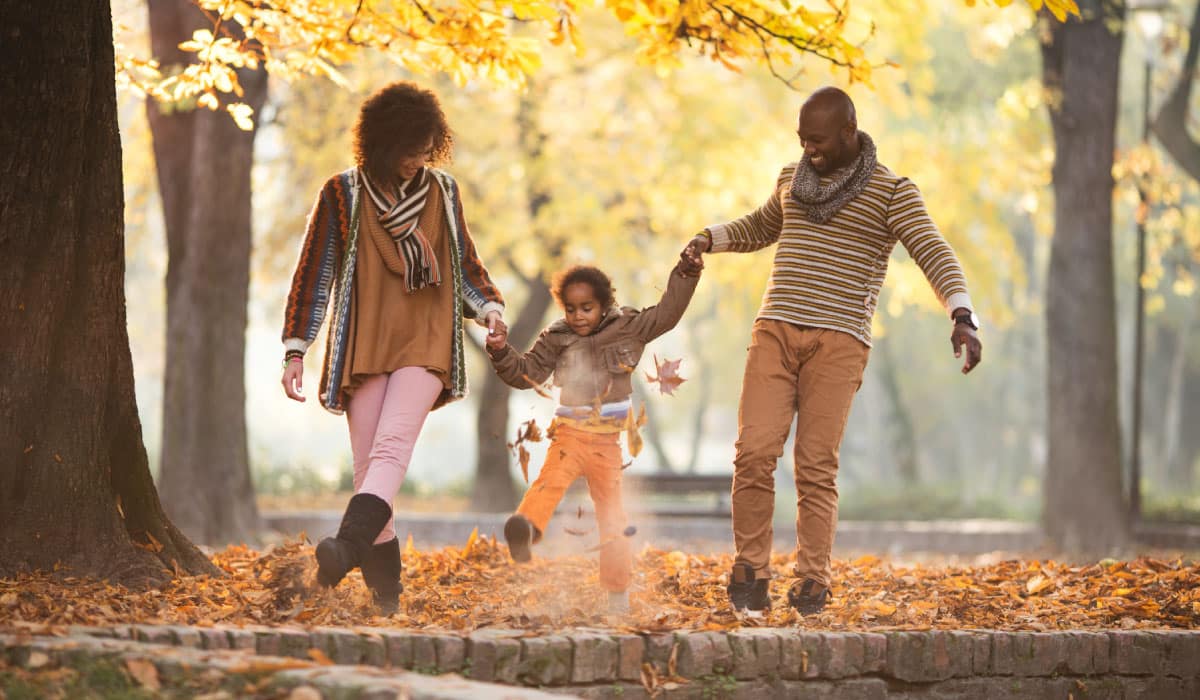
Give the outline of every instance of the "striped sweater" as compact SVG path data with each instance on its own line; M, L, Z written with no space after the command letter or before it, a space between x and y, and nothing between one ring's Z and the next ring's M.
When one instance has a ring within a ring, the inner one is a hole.
M340 389L346 360L345 351L348 342L350 299L356 267L360 209L364 200L355 168L332 177L325 183L309 216L306 232L286 305L282 337L286 349L306 350L316 339L331 301L332 312L319 391L320 403L332 413L344 412L347 398ZM457 183L447 172L430 169L440 184L446 211L452 262L452 281L456 295L463 302L455 307L453 322L450 386L437 401L434 408L466 396L467 378L465 371L463 329L464 318L482 318L491 310L503 311L503 300L478 257L465 220Z
M871 346L871 323L891 253L897 241L903 244L925 275L948 312L960 307L972 309L963 273L953 251L929 217L919 190L911 181L878 164L866 189L824 224L817 224L805 218L803 207L790 197L790 186L796 162L784 167L768 200L756 210L736 220L707 228L712 238L711 252L753 252L778 242L772 271L758 317L846 332Z

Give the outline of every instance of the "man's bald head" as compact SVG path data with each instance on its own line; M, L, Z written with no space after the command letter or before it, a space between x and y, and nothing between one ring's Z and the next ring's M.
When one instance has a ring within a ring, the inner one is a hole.
M837 87L827 86L819 89L812 93L801 107L801 119L806 111L828 114L839 126L851 123L857 126L855 105L847 93Z
M797 132L805 151L806 160L818 173L823 175L849 164L858 156L860 148L854 104L846 92L834 87L824 87L813 93L805 102L800 111Z

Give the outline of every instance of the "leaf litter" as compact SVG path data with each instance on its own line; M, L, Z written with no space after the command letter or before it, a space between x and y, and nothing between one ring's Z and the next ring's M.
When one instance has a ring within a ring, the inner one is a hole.
M873 556L834 561L833 599L822 613L802 619L784 603L794 556L774 556L771 594L776 603L763 619L742 620L731 610L724 590L733 561L729 553L710 556L645 547L637 556L628 616L607 618L595 557L586 553L514 566L504 545L475 531L466 546L419 551L409 541L405 548L401 612L389 618L376 616L357 570L333 590L316 587L312 545L299 538L260 552L234 545L211 557L226 576L182 576L159 589L138 591L64 571L23 573L0 581L0 630L52 633L72 625L157 624L216 625L386 626L466 632L485 627L508 627L538 633L579 626L605 626L626 631L721 630L764 625L839 630L956 629L1039 630L1117 628L1200 628L1200 562L1149 558L1078 565L1046 560L1011 560L979 565L898 565ZM561 586L565 579L584 585Z

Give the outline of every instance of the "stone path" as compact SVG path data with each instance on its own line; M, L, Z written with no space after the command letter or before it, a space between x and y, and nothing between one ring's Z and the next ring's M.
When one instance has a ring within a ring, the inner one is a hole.
M0 652L13 664L27 666L35 653L68 660L71 654L144 654L179 647L190 665L230 669L255 658L265 664L302 663L302 668L276 668L267 687L310 687L325 698L385 698L546 697L540 690L589 698L648 698L652 689L663 698L842 698L870 700L930 698L1189 699L1200 697L1200 631L1005 632L983 631L816 632L793 628L746 628L734 631L627 634L589 628L533 637L514 630L482 630L468 635L383 628L204 628L132 625L103 628L74 627L66 638L0 636ZM177 657L151 655L163 676L170 677ZM334 665L318 666L313 657Z

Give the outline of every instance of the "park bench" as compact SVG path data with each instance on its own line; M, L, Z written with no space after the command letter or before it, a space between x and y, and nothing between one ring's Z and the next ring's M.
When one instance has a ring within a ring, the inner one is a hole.
M703 517L728 518L731 514L730 498L732 474L626 473L623 477L623 490L631 513L642 512L658 517ZM573 484L568 493L574 503L586 494L586 483L580 478ZM575 506L564 503L564 510Z

